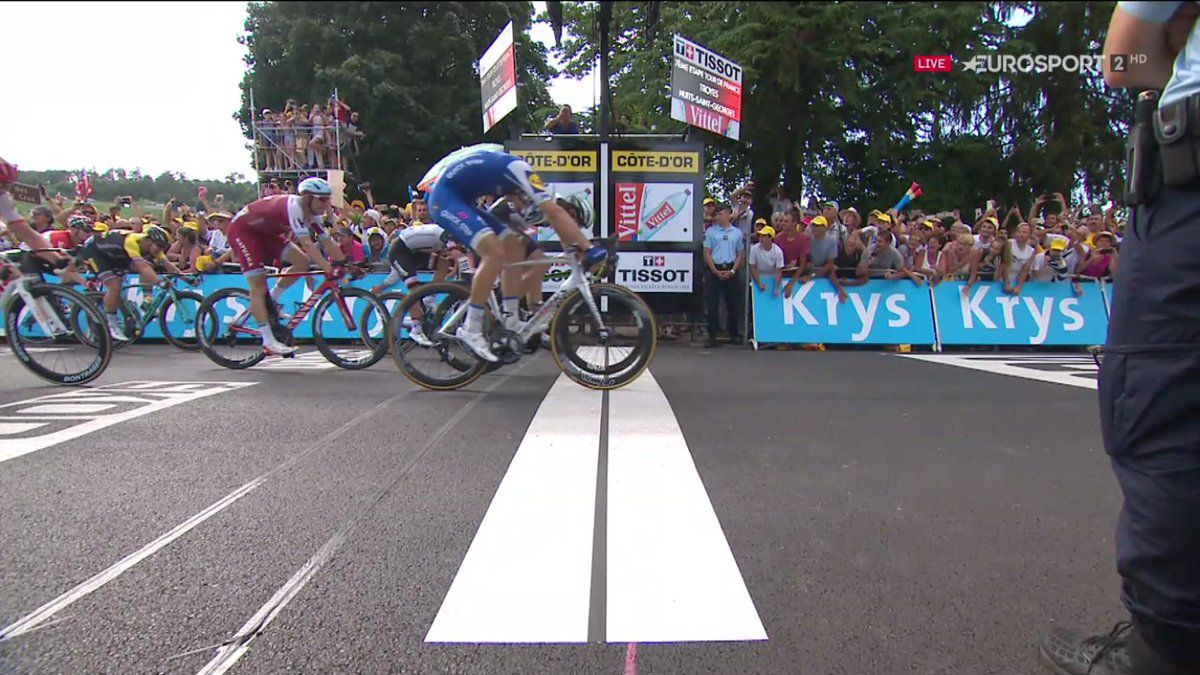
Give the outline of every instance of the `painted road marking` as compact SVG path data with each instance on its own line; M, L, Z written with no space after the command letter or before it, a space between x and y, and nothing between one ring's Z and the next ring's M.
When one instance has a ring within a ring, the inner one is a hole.
M767 640L767 635L707 493L669 401L649 371L644 373L633 383L611 392L608 472L607 601L606 639L610 642L662 642L734 640Z
M561 375L544 398L505 474L426 637L427 642L583 643L587 642L592 552L602 393L579 386Z
M37 420L38 425L19 430L10 425L0 442L0 462L10 460L93 432L117 424L187 402L252 386L253 382L197 382L137 381L112 384L85 390L76 390L0 405L0 425L26 424ZM26 433L41 429L40 433Z
M337 366L329 361L317 350L298 354L294 357L285 358L272 356L265 359L257 365L256 369L278 370L285 371L296 371L319 370L337 368ZM365 358L371 354L370 350L362 349L338 349L334 351L342 357L353 360Z
M19 414L72 414L95 413L105 411L117 406L114 404L75 403L69 403L65 404L50 404L35 406L28 408L20 409Z
M0 435L12 435L24 433L31 430L45 426L49 423L45 422L24 423L14 422L0 422Z
M33 630L56 614L80 599L96 591L140 562L153 555L207 520L225 509L260 486L273 476L295 465L314 452L327 449L332 440L346 431L358 428L360 424L370 417L411 393L411 388L383 401L315 441L303 450L270 470L254 478L139 549L129 554L114 564L74 587L25 616L0 630L0 643Z
M635 383L609 393L609 429L600 428L603 396L560 377L543 400L492 501L425 640L429 642L518 643L575 643L588 641L589 613L595 608L607 642L765 640L767 636L666 396L647 371ZM607 431L607 464L599 468L601 439ZM607 476L603 495L597 495L597 475L602 468ZM593 542L603 554L592 570ZM593 573L602 592L591 598ZM607 505L603 514L596 514L597 504Z
M963 355L941 354L904 354L899 357L959 367L1032 380L1094 390L1098 388L1096 366L1090 355Z

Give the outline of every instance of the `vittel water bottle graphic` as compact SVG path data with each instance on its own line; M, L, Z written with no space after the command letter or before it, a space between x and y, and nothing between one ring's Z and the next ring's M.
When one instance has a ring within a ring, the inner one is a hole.
M638 230L638 241L646 241L659 231L662 225L684 211L690 195L690 189L683 189L668 196L652 209L647 210L644 206L641 215L642 226Z

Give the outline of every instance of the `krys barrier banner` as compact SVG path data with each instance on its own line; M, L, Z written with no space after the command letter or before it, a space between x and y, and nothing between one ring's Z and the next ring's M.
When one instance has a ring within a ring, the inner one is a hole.
M177 290L194 292L204 296L227 287L248 288L243 276L239 274L213 274L202 276L200 287L193 287L181 282L177 283ZM167 321L172 333L186 337L195 337L194 325L188 321L194 321L197 304L190 302L184 310L174 307L168 308ZM312 295L312 289L308 288L305 278L300 278L280 299L285 313L294 315L299 306ZM340 312L334 306L322 317L324 335L329 338L348 338ZM352 281L348 285L366 290L383 281L387 275L380 273L373 273ZM230 321L247 306L244 301L231 301L218 308L223 320ZM314 308L293 331L295 337L302 339L312 338L311 328ZM124 296L137 307L146 296L142 288L125 288ZM161 339L163 334L156 318L145 329L143 337L150 339ZM366 309L357 298L346 298L347 305L357 321ZM385 327L374 321L367 329L369 333L381 338ZM126 284L138 284L138 275L127 275ZM324 280L320 275L307 278L315 282L314 289ZM387 301L386 305L389 312L393 311L398 301ZM386 290L404 292L403 283ZM430 273L419 274L421 279L428 280L433 277ZM47 275L48 281L58 281L51 275ZM268 285L273 288L275 280L271 280Z
M928 289L908 281L873 280L862 286L846 288L847 302L841 302L832 284L827 279L816 279L795 287L790 297L775 294L775 279L765 280L766 290L752 289L755 337L759 343L933 344L935 340L933 315Z
M1108 322L1100 287L1093 283L1079 284L1083 294L1077 297L1070 283L1027 282L1019 296L1006 294L1000 282L984 282L975 284L967 295L963 293L964 282L942 282L933 288L933 297L937 313L940 342L944 345L974 344L985 345L1102 345L1106 338Z

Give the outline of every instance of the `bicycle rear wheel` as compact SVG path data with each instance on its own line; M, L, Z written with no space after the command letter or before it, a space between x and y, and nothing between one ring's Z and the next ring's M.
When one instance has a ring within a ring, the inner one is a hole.
M486 362L478 358L455 338L438 335L441 330L451 335L465 318L465 307L469 302L469 288L456 283L441 282L425 284L409 293L392 314L387 333L393 360L400 371L413 382L429 389L448 390L466 386L484 374ZM417 322L421 324L424 335L433 342L433 347L424 347L415 343L409 336L409 328ZM419 304L423 309L421 318L413 317L413 308Z
M158 318L159 327L165 339L174 346L185 351L194 351L200 348L196 330L199 309L204 300L204 296L191 291L176 291L175 296L167 298L159 309Z
M632 382L648 367L657 346L657 330L653 313L643 299L627 288L612 284L594 284L590 288L606 330L601 331L584 295L579 290L566 299L554 317L550 330L552 353L561 370L572 380L587 387L597 389L615 389Z
M237 288L225 288L215 292L204 299L197 311L195 331L199 339L199 349L211 360L224 368L243 369L255 365L265 358L258 324L250 312L250 299L248 290Z
M49 325L45 327L36 319L33 307L28 306L21 295L14 295L4 318L6 334L15 357L34 374L52 383L66 385L78 385L90 382L104 372L111 358L113 347L103 313L85 295L71 288L55 284L35 283L28 288L34 302L45 310Z
M332 293L327 293L314 308L312 323L313 338L318 349L333 365L350 370L365 369L375 364L387 354L388 344L386 340L369 338L373 332L381 335L385 333L388 320L388 314L382 303L368 291L352 287L347 287L340 290L354 322L353 326L347 325L339 309L334 306L335 298ZM327 327L324 319L327 311L331 314L332 320Z

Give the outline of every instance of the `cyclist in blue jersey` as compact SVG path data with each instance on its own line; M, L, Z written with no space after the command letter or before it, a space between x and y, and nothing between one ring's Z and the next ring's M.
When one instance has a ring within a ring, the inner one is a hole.
M548 223L558 234L565 247L575 247L589 267L604 260L608 253L603 247L592 245L582 230L590 225L591 210L548 192L542 180L525 161L495 144L481 144L460 149L438 162L421 181L418 189L430 191L429 203L432 219L461 243L471 248L482 259L472 282L469 307L465 323L456 331L456 337L480 358L497 362L483 333L483 322L488 296L504 265L523 260L526 252L519 234L522 229ZM505 273L501 280L506 325L519 324L518 311L520 298L523 293L520 274ZM487 210L479 206L482 197L499 197Z

